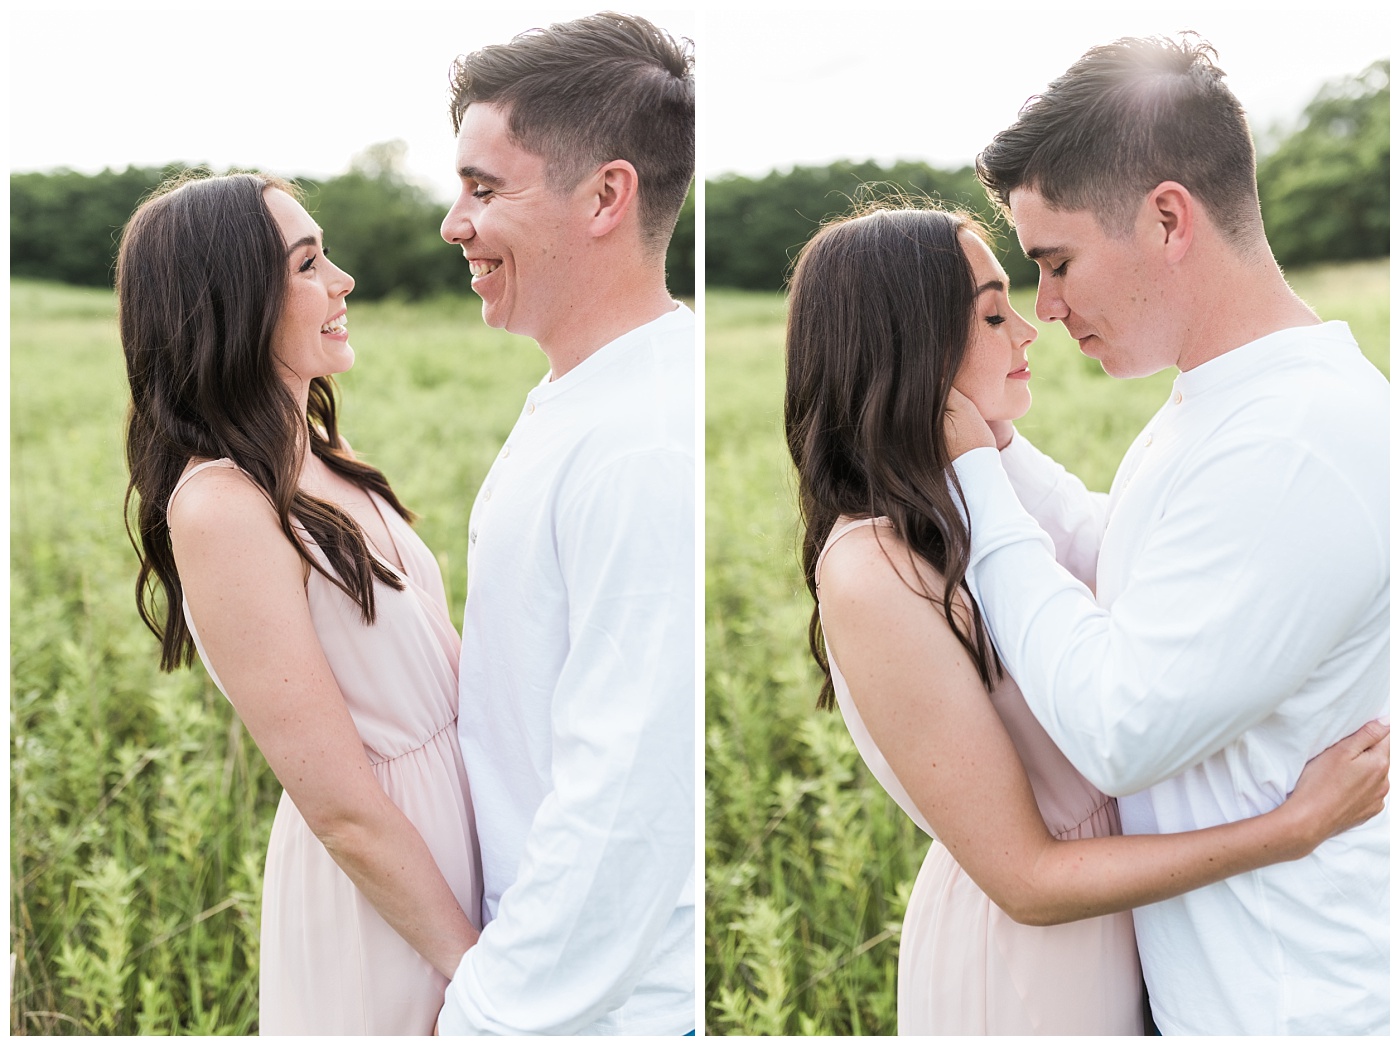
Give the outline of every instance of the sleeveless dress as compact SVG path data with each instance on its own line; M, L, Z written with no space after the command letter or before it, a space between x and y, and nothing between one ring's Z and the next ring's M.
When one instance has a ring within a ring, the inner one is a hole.
M402 572L380 559L406 583L402 592L377 583L375 625L364 625L358 606L320 573L311 571L305 585L314 627L363 743L378 783L418 830L466 915L479 926L481 876L474 821L456 727L459 638L449 616L440 570L431 552L397 512L370 493L404 567ZM334 862L284 791L277 808L267 854L262 901L259 1023L261 1034L432 1034L448 982L389 925ZM203 648L187 603L182 608L199 654L214 683L228 696ZM209 467L237 468L229 459L218 459L189 468L172 491L171 502L191 477ZM308 540L309 551L322 566L329 566L320 548Z
M1049 927L1017 924L989 899L939 842L866 729L839 668L827 650L837 704L862 759L881 786L933 841L918 875L906 910L899 952L897 1006L898 1034L1118 1034L1143 1034L1141 976L1130 911ZM1015 683L1005 677L989 697L1024 763L1042 818L1056 839L1075 839L1121 834L1116 803L1088 783L1066 760L1031 713ZM824 558L838 539L861 526L890 526L887 519L858 519L834 528L817 563L818 586Z

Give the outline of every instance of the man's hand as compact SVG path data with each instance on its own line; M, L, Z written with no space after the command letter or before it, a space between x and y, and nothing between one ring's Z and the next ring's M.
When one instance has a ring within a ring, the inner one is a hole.
M981 447L997 448L998 444L990 429L971 400L954 388L950 392L944 416L944 428L949 450L950 459L954 460L971 450Z
M1005 450L1015 434L1014 422L1003 420L987 422L998 450Z

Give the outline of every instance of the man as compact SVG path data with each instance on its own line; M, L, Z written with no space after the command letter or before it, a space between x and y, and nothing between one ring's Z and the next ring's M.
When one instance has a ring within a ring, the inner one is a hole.
M694 482L695 317L665 290L665 250L694 171L694 84L690 51L641 18L604 14L533 31L459 59L452 72L460 195L442 225L442 236L464 251L487 324L536 339L549 364L479 491L469 523L468 586L461 657L459 730L476 812L484 880L483 932L456 970L440 1020L442 1033L682 1034L694 1028Z
M1344 322L1323 323L1288 287L1270 252L1259 213L1251 135L1208 45L1187 36L1181 41L1129 39L1089 51L992 142L978 158L979 176L1010 215L1023 249L1040 266L1037 315L1058 321L1111 376L1126 378L1178 367L1173 394L1130 448L1108 495L1094 495L1009 428L993 434L963 399L949 415L950 442L973 531L971 583L1008 670L1055 742L1092 782L1118 796L1125 833L1174 832L1231 821L1278 806L1310 756L1388 710L1388 384L1362 356ZM1154 1020L1165 1033L1355 1033L1388 1031L1388 824L1385 815L1331 839L1303 861L1278 864L1134 913Z

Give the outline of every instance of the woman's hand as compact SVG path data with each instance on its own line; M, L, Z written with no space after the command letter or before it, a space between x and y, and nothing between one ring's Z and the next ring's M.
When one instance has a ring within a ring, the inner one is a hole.
M1371 721L1319 754L1306 764L1295 787L1282 808L1295 815L1299 830L1310 843L1309 852L1327 838L1367 821L1381 811L1388 790L1389 750L1389 725Z

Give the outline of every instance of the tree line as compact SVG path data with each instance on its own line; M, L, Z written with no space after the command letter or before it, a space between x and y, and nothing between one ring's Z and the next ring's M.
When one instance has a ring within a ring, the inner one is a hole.
M1258 181L1263 218L1277 259L1284 267L1389 255L1390 114L1389 61L1383 59L1354 76L1326 84L1305 109L1296 127L1269 135L1259 143ZM824 220L849 212L854 203L895 194L932 199L973 212L1001 233L997 252L1015 286L1033 286L1037 275L989 201L971 166L947 171L910 160L883 167L873 162L842 161L823 167L797 167L755 178L729 174L706 182L706 284L765 291L782 288L797 252Z
M1389 61L1383 59L1354 76L1324 85L1291 130L1266 136L1259 146L1258 179L1263 216L1277 258L1285 266L1384 256L1389 253ZM710 285L769 290L782 288L794 254L824 219L849 211L854 202L892 193L932 199L971 211L1004 233L1005 228L969 166L947 171L911 160L888 165L843 161L823 167L799 167L754 178L729 174L706 183L706 279ZM337 261L357 278L357 296L369 300L395 294L410 299L461 291L466 283L460 254L442 243L437 231L446 207L402 173L403 142L375 144L355 157L347 174L323 180L301 179L309 208L326 231ZM11 274L85 285L110 285L119 233L138 202L180 166L83 174L65 170L11 175ZM695 209L691 191L667 254L668 283L674 295L694 296ZM1022 257L1012 236L1001 235L998 252L1015 285L1034 284L1035 268Z
M412 300L444 293L461 293L469 280L461 252L443 242L438 230L448 207L406 177L403 171L404 143L396 141L373 145L356 156L347 173L328 179L295 178L306 194L306 206L326 232L326 242L338 264L355 277L357 298L368 300L392 295ZM164 181L186 169L182 164L160 167L131 167L88 175L66 170L12 174L10 180L10 254L12 275L89 286L112 285L119 234L139 202ZM684 205L667 257L668 287L677 296L694 297L694 191Z

